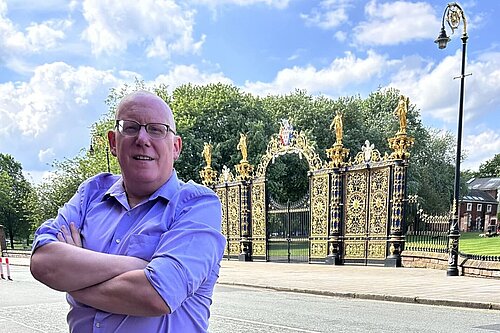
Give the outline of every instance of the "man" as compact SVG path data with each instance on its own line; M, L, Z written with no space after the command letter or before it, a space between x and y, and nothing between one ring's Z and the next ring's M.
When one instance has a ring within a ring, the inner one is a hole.
M209 308L225 245L225 239L221 232L221 207L217 196L209 189L191 182L185 183L178 179L173 166L181 151L182 141L177 134L172 112L164 101L152 93L140 91L124 97L117 108L115 130L107 132L111 153L119 160L122 176L102 173L83 182L74 197L60 209L57 217L44 223L36 232L31 261L31 271L34 277L51 288L66 292L70 308L67 319L71 332L204 332L208 330Z

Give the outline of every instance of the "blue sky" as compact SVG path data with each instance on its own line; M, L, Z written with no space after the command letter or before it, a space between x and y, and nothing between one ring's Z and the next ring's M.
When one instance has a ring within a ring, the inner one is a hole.
M90 126L108 110L104 102L110 88L133 82L136 76L150 84L165 83L172 89L183 83L203 84L218 82L233 84L255 95L285 94L303 88L313 95L321 94L334 98L359 94L364 97L379 87L396 87L420 110L424 125L456 134L460 80L454 80L460 73L462 24L455 32L446 50L439 50L433 42L440 30L445 1L320 0L95 0L73 1L47 0L34 2L26 0L0 0L0 152L13 155L35 182L49 172L52 161L73 157L82 149L88 147ZM460 1L466 15L468 36L466 73L473 73L466 78L463 147L467 157L461 168L477 170L479 165L500 151L500 1Z

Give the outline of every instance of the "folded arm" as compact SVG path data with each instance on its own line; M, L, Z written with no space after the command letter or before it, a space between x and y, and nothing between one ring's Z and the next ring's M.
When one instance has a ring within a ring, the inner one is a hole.
M170 309L145 276L143 269L147 266L147 262L139 258L101 253L83 249L80 234L72 222L69 230L63 226L57 237L59 242L50 243L41 247L32 255L31 268L33 276L43 283L54 289L69 292L77 301L101 310L112 313L140 316L158 316L170 313Z
M61 291L72 291L85 288L108 280L121 274L132 270L146 268L147 262L139 258L116 255L97 252L81 248L81 240L78 232L73 224L70 224L71 232L62 227L62 234L58 235L59 242L54 242L44 245L39 248L32 254L30 267L32 275L41 282L54 289ZM64 234L65 238L61 236Z
M169 307L149 282L143 270L133 270L117 276L109 280L87 288L71 292L69 293L75 300L100 310L112 313L139 316L159 316L167 314L171 312Z

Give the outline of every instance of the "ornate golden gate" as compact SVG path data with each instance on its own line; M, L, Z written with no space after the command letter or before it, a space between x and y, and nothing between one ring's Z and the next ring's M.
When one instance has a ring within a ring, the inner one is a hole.
M343 231L343 257L345 262L360 263L366 264L370 262L376 263L385 260L387 255L387 241L390 215L389 210L391 166L379 161L378 165L372 165L370 169L364 165L347 168L345 176L345 200L344 211L345 221ZM375 163L380 157L377 151L374 151Z
M322 162L303 132L295 131L287 122L282 124L280 132L272 137L256 170L247 160L246 136L242 134L238 146L243 158L235 167L236 176L225 165L220 174L211 168L211 145L205 144L204 155L207 164L200 173L204 184L213 188L221 200L223 212L222 230L228 241L225 253L226 258L237 258L241 260L269 260L268 199L266 184L266 170L270 161L283 154L295 153L306 159L309 165L309 217L310 221L309 238L309 262L325 262L331 264L355 263L360 264L384 264L390 266L401 266L400 254L404 240L402 233L405 212L404 205L406 198L406 172L409 155L408 150L413 145L413 138L406 135L406 121L400 121L400 129L394 137L387 139L392 152L382 157L377 149L367 141L354 159L346 161L350 151L342 145L342 119L338 114L334 119L336 142L327 152L330 161ZM401 118L406 112L398 112Z

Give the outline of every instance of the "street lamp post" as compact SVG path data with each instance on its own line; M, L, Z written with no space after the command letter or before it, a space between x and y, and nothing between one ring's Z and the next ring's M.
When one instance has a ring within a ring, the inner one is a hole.
M463 33L461 37L462 43L462 51L461 74L458 78L461 80L460 87L459 109L458 120L456 157L455 172L454 197L452 212L453 216L450 222L449 239L449 253L447 273L448 276L458 276L458 246L460 234L458 225L459 221L459 207L460 185L460 173L461 151L462 130L463 116L465 73L466 49L466 45L468 37L466 27L466 19L462 8L456 3L449 3L445 9L443 14L441 31L438 37L435 41L438 45L439 49L444 49L450 40L445 29L445 20L453 32L459 25L461 21L463 25Z
M97 140L98 143L99 142L102 140L104 141L103 137L97 136L98 137L92 136L91 142L90 146L89 151L90 154L94 154L95 150L94 151L94 146ZM107 170L108 173L110 173L110 164L109 147L107 143L105 149L106 154Z

